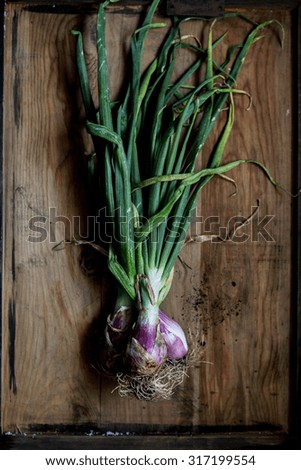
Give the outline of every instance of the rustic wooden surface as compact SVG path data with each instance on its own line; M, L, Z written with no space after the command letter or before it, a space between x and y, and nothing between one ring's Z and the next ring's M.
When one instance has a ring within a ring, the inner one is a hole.
M300 391L301 383L301 369L299 360L301 359L301 326L298 321L299 316L295 316L295 320L293 324L294 333L294 343L296 352L295 369L293 384L292 403L291 407L294 411L294 418L292 421L292 431L300 436L301 432L300 428L301 418L301 395ZM301 187L301 52L299 52L299 58L296 69L297 91L297 96L298 118L295 125L296 132L295 135L295 143L298 166L295 176L296 185ZM294 297L297 307L297 312L301 313L301 293L298 288L300 284L297 277L301 275L301 246L300 242L301 238L301 231L300 226L297 225L293 233L294 238L299 241L296 252L295 263L295 280ZM294 14L296 28L295 39L297 44L301 44L301 7ZM296 198L294 206L294 218L301 221L301 203L300 198Z
M264 2L257 0L224 0L226 7L254 7L259 8L261 7L265 9L268 8L292 8L297 6L300 4L300 0L283 0L282 2L278 0L264 0ZM96 0L57 0L53 1L49 0L18 0L18 3L14 0L6 0L6 3L16 3L37 4L41 5L46 4L50 4L58 6L60 5L69 4L73 5L86 3L87 4L96 4ZM124 4L149 4L152 0L122 0ZM189 5L189 0L183 0L183 3L188 3Z
M199 436L184 435L180 436L170 435L172 436L134 436L136 435L124 436L74 435L72 436L31 434L26 436L4 436L0 437L0 449L11 450L54 450L77 449L98 450L103 449L107 450L116 449L121 450L125 449L130 450L147 450L152 449L169 450L173 449L180 450L229 450L233 449L238 450L242 449L244 450L299 449L298 442L293 439L289 439L285 434L269 433L255 433L250 432L238 433L230 433L203 434Z
M60 427L87 426L101 430L152 432L196 431L209 427L255 426L288 430L290 350L291 294L291 198L274 189L258 169L249 165L230 174L237 182L237 196L230 197L233 188L230 183L217 178L202 192L198 212L204 223L192 224L192 233L215 232L238 219L232 217L248 217L260 199L259 215L242 231L249 239L243 242L192 244L183 250L176 271L173 287L164 308L185 326L190 326L194 338L199 331L198 361L185 383L170 402L148 403L121 398L113 392L114 382L101 376L91 365L91 344L99 323L99 318L111 304L104 262L101 258L96 274L88 276L81 267L81 247L72 246L60 251L53 251L53 246L65 236L63 220L54 216L81 217L81 232L89 210L83 173L83 156L86 149L81 134L82 116L74 59L74 38L67 33L72 28L84 28L91 75L95 71L93 27L95 16L35 13L9 3L5 20L4 158L5 200L2 390L2 429L6 432L22 432ZM281 21L286 31L285 47L280 49L276 27L266 31L264 40L257 42L246 62L238 86L252 94L253 104L249 112L247 98L236 97L236 125L225 158L257 158L265 163L286 188L291 188L292 158L292 93L290 89L292 64L290 39L291 19L288 10L273 11L273 16ZM117 94L119 80L124 71L123 44L138 21L139 8L125 14L108 14L108 44L111 56L112 93ZM229 42L244 34L248 26L239 19L218 23L216 31L228 30ZM50 230L44 243L28 243L31 217ZM272 239L267 242L258 231L258 224L267 215L273 216L266 227ZM156 32L147 43L147 62L158 45L160 34ZM251 12L255 20L270 18L270 11ZM189 26L191 32L203 35L196 22Z

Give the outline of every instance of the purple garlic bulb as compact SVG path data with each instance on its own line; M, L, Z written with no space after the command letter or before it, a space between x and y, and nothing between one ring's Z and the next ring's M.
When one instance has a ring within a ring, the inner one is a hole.
M116 311L110 314L107 318L107 323L105 331L105 335L107 340L110 345L114 347L117 351L124 349L130 334L130 330L132 326L134 320L133 311L130 307L122 306Z
M160 310L159 313L159 319L160 331L163 338L165 342L167 349L167 355L170 360L178 360L182 358L186 355L188 351L188 347L184 331L178 323Z
M122 370L124 366L123 361L128 340L131 333L134 319L134 313L132 308L128 306L122 306L108 315L106 327L105 327L103 336L101 340L98 360L98 364L104 372L111 374L112 373Z
M141 375L148 375L154 373L163 363L167 357L167 345L166 345L160 330L159 317L159 310L157 306L151 304L147 309L143 309L139 312L136 324L131 337L128 343L126 352L128 361L132 370Z

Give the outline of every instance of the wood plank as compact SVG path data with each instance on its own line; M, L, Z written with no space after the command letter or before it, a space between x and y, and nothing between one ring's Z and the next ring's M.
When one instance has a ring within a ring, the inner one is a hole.
M295 275L293 282L294 301L296 306L296 314L292 320L292 327L295 334L292 340L293 374L292 375L292 401L291 408L293 413L292 422L292 427L297 436L301 436L301 345L301 291L300 286L301 266L301 202L300 198L296 198L294 209L294 216L298 222L295 228L293 236L295 241L297 255L295 259ZM295 64L296 78L297 82L295 87L298 101L298 116L295 127L296 131L295 138L295 153L298 164L298 170L294 176L296 188L301 187L301 49L295 55ZM301 44L301 6L295 14L294 35L295 44Z
M11 450L58 450L71 449L82 450L103 449L107 450L116 449L121 450L125 449L130 450L172 450L202 450L228 450L232 449L239 450L264 449L268 450L281 449L298 449L298 443L284 434L258 433L230 433L224 434L218 434L214 435L206 434L195 436L110 436L45 436L41 435L21 436L3 436L0 440L0 448Z
M249 215L258 198L261 202L259 219L252 224L245 243L193 245L183 251L182 256L185 266L178 263L172 292L165 304L166 310L183 323L199 330L207 348L199 348L199 362L171 402L147 403L121 398L111 392L115 385L92 370L86 350L90 332L98 329L99 311L104 312L110 301L104 297L107 281L100 274L88 277L81 271L79 247L74 247L58 252L51 251L55 242L28 243L29 221L34 215L41 224L52 222L52 232L58 241L64 237L63 224L55 216L86 218L88 210L82 177L81 159L86 149L78 130L81 126L81 115L74 62L74 42L67 31L79 25L84 26L89 56L89 71L94 71L92 26L96 17L83 18L76 15L54 15L30 12L10 3L7 9L6 25L5 72L9 78L5 83L5 206L6 216L4 265L5 273L5 289L3 301L3 369L2 400L3 431L38 429L44 425L105 426L139 426L142 433L162 427L166 430L196 429L201 426L277 426L284 430L288 428L291 251L290 242L290 199L270 186L258 169L249 167L233 174L238 184L238 197L229 199L232 189L225 181L215 180L203 193L198 211L203 220L195 229L210 230L210 217L220 217L220 225L212 225L213 229L227 226L232 217ZM246 112L247 101L238 97L236 126L227 153L227 159L248 156L263 160L285 187L290 188L292 119L292 95L285 91L291 77L290 13L282 11L273 13L285 26L287 38L284 49L280 50L276 35L268 31L266 40L256 43L238 86L252 93L253 107ZM124 59L116 60L122 51L124 41L137 23L137 14L123 15L108 15L109 31L108 45L111 55L112 93L118 93L119 79L126 65ZM219 24L215 34L229 27L229 40L245 33L245 25L228 19L226 25ZM267 242L258 231L258 223L267 215L274 215L267 228L273 240ZM161 33L156 32L149 43L146 63L158 45ZM193 23L188 32L202 35L198 25ZM267 18L264 13L257 13L255 19ZM56 209L51 221L49 211L51 207ZM183 63L190 58L183 56Z
M240 6L238 7L277 8L293 8L300 5L300 0L284 0L281 2L278 0L264 0L264 2L259 0L225 0L225 4L227 7ZM79 4L97 4L96 0L57 0L53 1L49 0L6 0L6 3L16 3L37 4L44 5L42 4L63 5L70 4L74 5ZM122 0L124 5L131 4L147 4L151 3L151 0ZM183 3L189 3L189 0L184 0Z
M3 150L3 132L0 132L0 201L1 199L0 208L0 261L1 259L0 276L1 281L0 284L0 299L2 299L3 289L2 291L3 286L2 282L3 276L2 262L3 256L3 225L4 221L3 212ZM1 102L0 111L0 122L3 123L3 105L2 107L3 99L3 87L4 69L3 65L4 37L4 6L3 2L0 6L0 19L1 17L0 26L0 104ZM2 372L2 308L0 308L0 369ZM2 397L1 390L0 393L0 407L1 409ZM0 378L0 390L3 388L1 386L2 382L2 378ZM0 418L0 429L1 427L1 416Z
M63 226L54 216L70 217L86 212L84 190L74 185L74 181L81 181L81 161L74 149L83 148L74 131L78 123L78 111L66 91L75 97L74 79L71 66L74 42L69 38L70 18L34 15L12 8L7 11L5 59L6 71L10 70L11 83L5 82L5 185L6 213L4 266L5 274L5 288L3 302L4 319L3 402L3 427L11 429L30 423L65 422L89 422L99 415L99 379L85 359L85 337L94 320L98 316L101 303L101 291L97 282L83 274L79 262L81 251L73 247L57 253L52 250L55 242L50 243L50 236L57 242L65 237ZM30 220L44 227L47 232L47 240L35 243L27 241L30 235L39 238L39 234L29 229ZM57 211L51 216L50 211L51 207Z
M300 0L285 0L281 2L277 0L266 0L262 1L256 0L225 0L226 6L230 8L234 7L255 8L274 8L278 9L285 8L295 8L300 5Z
M70 4L74 5L79 4L92 4L96 5L97 4L97 0L56 0L52 2L49 0L8 0L7 3L14 3L39 4L50 4L57 5ZM138 5L150 3L150 0L122 0L124 5L125 4L140 4Z
M201 358L197 369L192 369L186 382L170 403L165 403L163 408L159 403L141 403L129 400L121 403L118 397L110 394L113 384L104 382L102 391L103 419L110 423L126 422L137 423L137 415L141 424L154 427L157 423L175 426L221 425L225 423L233 425L260 423L280 424L287 428L288 400L288 355L289 327L287 316L290 308L287 297L290 287L290 260L289 233L285 229L290 226L289 199L277 193L254 168L246 168L235 174L239 185L239 197L230 199L231 187L216 180L203 194L198 212L205 220L212 216L221 218L221 227L234 216L250 214L257 198L261 199L260 220L267 214L273 214L277 223L273 225L275 241L267 244L256 232L256 223L248 241L242 244L192 246L183 252L183 260L191 269L185 268L179 263L176 270L174 286L165 304L166 311L186 325L200 329L204 336L206 344L205 356ZM281 101L273 99L268 77L281 77L282 73L275 57L279 52L276 39L269 35L269 40L260 44L253 54L240 82L241 87L251 89L255 101L252 114L238 109L237 126L229 146L229 159L244 155L254 155L260 145L259 157L265 161L275 175L284 179L284 184L290 186L290 178L286 161L281 160L279 150L284 143L272 141L270 116L284 115L290 108L290 96L281 96ZM290 122L284 122L285 131L276 130L273 138L281 140L287 136L286 148L290 148ZM286 50L282 53L288 71L290 58L288 41ZM289 30L289 15L279 16ZM197 26L189 25L189 32L198 36ZM272 299L275 311L270 310ZM235 35L240 30L236 24ZM244 125L250 131L244 133ZM264 71L258 76L256 70ZM256 329L256 335L250 335Z

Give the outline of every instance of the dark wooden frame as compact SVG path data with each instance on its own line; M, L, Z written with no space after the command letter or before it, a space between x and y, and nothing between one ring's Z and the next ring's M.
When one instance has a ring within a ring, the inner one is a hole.
M300 197L293 200L293 219L296 223L293 229L293 248L294 256L292 269L293 289L292 307L297 313L295 317L291 319L291 329L292 333L291 346L290 428L288 434L273 432L243 431L239 432L235 429L216 430L197 435L125 436L109 437L96 434L92 437L85 436L82 429L69 430L68 434L50 434L31 436L0 436L0 449L149 449L300 449L301 444L301 287L301 201ZM247 7L286 8L290 10L293 18L293 43L296 47L293 52L294 74L293 93L296 98L294 105L294 153L296 161L296 170L293 175L295 188L301 187L301 40L301 0L264 0L225 0L225 7ZM1 1L0 8L0 119L1 126L0 139L0 196L2 201L2 164L3 142L3 88L4 70L3 57L5 4ZM96 0L63 0L59 1L39 0L7 0L7 3L24 3L33 8L48 9L50 4L54 13L89 4L89 10ZM2 260L2 204L0 204L0 256ZM150 0L124 0L124 3L148 4ZM0 320L0 347L2 337ZM1 367L1 347L0 349L0 371ZM1 402L1 386L0 388L0 404Z
M262 1L258 0L224 0L225 6L229 7L233 7L237 6L242 7L249 6L247 7L278 8L280 7L285 8L292 8L296 7L301 4L299 0L266 0ZM47 4L59 6L60 5L73 5L86 3L87 4L94 4L98 3L94 0L58 0L54 1L48 0L6 0L6 3L23 3L41 5L47 5ZM150 0L122 0L123 4L146 4L150 3ZM189 4L189 0L183 0L183 3ZM203 1L199 0L200 4Z

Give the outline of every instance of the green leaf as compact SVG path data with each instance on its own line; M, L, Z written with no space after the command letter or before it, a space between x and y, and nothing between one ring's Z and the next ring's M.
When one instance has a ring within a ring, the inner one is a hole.
M99 105L99 123L113 130L111 106L111 102L109 92L109 86L108 67L106 47L106 23L105 8L106 4L100 3L98 11L97 21L96 36L96 40L98 60L98 83Z
M129 295L131 299L135 300L136 296L136 294L133 280L131 280L129 276L122 266L117 260L117 256L114 253L113 247L111 246L109 251L108 266L108 267L111 272L128 294Z
M77 36L76 56L81 90L83 101L87 118L93 121L96 121L96 110L94 105L90 88L88 75L84 55L82 35L79 31L71 30L71 34Z
M130 277L134 275L135 271L135 258L134 235L134 220L132 210L132 206L130 182L126 158L122 141L119 135L105 126L95 124L88 121L87 128L90 133L111 143L116 145L116 152L113 148L112 154L115 164L115 188L114 193L116 204L115 216L116 220L115 227L115 232L119 240L119 249L124 263L128 271Z

